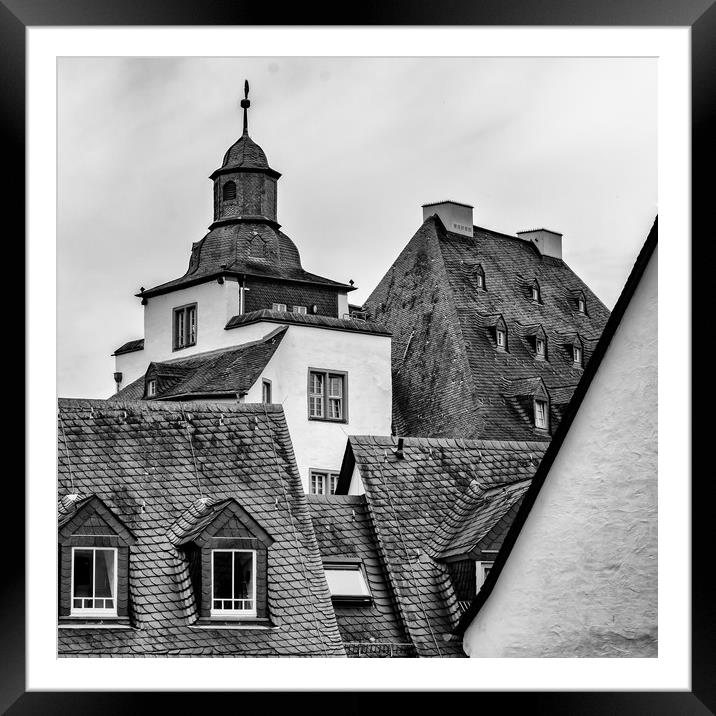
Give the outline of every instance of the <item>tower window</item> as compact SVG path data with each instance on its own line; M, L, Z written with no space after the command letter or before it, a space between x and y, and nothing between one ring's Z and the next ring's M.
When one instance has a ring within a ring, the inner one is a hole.
M173 348L176 350L195 345L197 336L197 304L191 304L191 305L180 307L174 309L173 342Z
M547 401L536 399L534 402L534 419L535 427L541 429L547 429L548 424Z
M230 180L223 185L222 194L223 200L235 200L237 195L237 191L235 182Z

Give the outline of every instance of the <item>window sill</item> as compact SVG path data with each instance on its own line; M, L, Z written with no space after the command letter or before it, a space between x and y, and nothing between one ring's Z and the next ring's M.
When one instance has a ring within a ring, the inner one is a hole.
M345 419L339 419L325 418L309 416L308 419L309 421L322 422L342 424L347 424L349 420Z
M58 628L63 629L133 629L129 619L125 617L97 617L70 615L71 616L61 617L58 622Z
M243 618L207 617L201 617L190 627L197 629L232 629L241 630L256 629L260 630L265 629L274 629L279 628L266 618L247 617Z
M173 352L177 352L188 348L195 347L196 343L192 344L191 344L179 347L173 347L172 350Z

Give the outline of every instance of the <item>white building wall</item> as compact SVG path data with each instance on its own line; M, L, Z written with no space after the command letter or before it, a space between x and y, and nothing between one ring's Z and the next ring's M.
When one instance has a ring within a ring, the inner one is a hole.
M262 401L262 378L268 378L272 384L272 401L283 405L300 475L305 488L308 489L309 469L340 471L347 435L358 434L391 434L391 388L390 337L322 329L304 326L291 325L269 363L246 397L246 403L257 403ZM314 368L347 372L347 396L348 422L341 423L308 419L308 368ZM275 329L277 324L262 324L264 335ZM233 329L229 334L242 329Z
M471 657L655 657L657 653L657 256L655 252L635 293L493 591L464 636L464 650Z

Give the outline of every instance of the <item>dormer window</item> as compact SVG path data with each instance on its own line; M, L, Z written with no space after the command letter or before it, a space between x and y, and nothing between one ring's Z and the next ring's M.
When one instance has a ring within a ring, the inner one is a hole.
M308 314L307 313L307 306L295 305L292 308L292 312L304 315Z
M155 397L157 392L157 383L156 379L151 379L147 381L146 388L146 395L148 398Z
M236 185L234 181L229 180L223 185L222 194L223 200L235 200L237 196L237 192Z
M72 547L72 573L71 616L106 616L117 617L117 548Z
M184 555L193 591L200 625L222 621L232 622L244 620L268 622L268 552L274 540L233 497L219 502L203 500L193 507L180 522L183 530L173 532L172 541Z
M256 602L256 551L252 550L228 549L213 549L211 553L211 568L212 602L210 613L211 617L248 617L257 615Z
M531 300L537 303L541 303L541 293L539 283L535 280L531 286L530 291Z
M498 327L496 330L496 341L498 349L506 350L507 342L507 335L506 330Z
M485 275L483 267L480 264L475 271L475 278L476 286L478 290L485 290Z
M372 596L360 562L333 562L324 564L324 571L333 603L348 606L370 605L372 601Z
M535 428L542 429L548 429L548 402L542 399L534 399L534 422Z
M574 344L573 347L573 361L575 365L582 366L583 360L583 351L580 345Z
M272 303L272 311L282 312L286 312L287 310L287 305L284 303Z
M546 340L540 337L536 337L535 348L536 356L542 359L546 358Z
M137 540L128 528L100 498L94 495L86 497L70 495L71 501L65 501L58 519L59 571L59 618L62 623L82 623L95 624L99 622L128 623L129 613L129 572L130 548Z
M578 308L578 312L582 314L586 314L586 302L584 298L583 297L579 297L577 303Z

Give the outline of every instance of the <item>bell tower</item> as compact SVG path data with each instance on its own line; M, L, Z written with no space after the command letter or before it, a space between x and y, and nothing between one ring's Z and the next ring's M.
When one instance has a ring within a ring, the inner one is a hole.
M261 147L250 138L248 131L249 83L245 80L244 89L244 96L240 104L243 110L243 134L228 150L223 159L222 166L214 171L210 177L214 183L214 221L212 227L241 222L266 223L277 229L277 183L280 173L270 168L265 154Z

